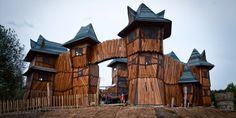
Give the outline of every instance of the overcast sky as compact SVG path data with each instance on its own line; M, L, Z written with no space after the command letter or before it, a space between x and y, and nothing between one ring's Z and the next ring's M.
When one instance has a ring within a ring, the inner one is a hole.
M164 40L164 54L168 53L173 50L182 62L187 62L192 51L195 48L201 53L205 48L208 61L216 66L210 71L211 81L211 89L222 89L226 88L227 84L233 82L236 84L236 52L235 54L236 48L236 1L234 0L151 0L73 0L0 0L0 24L15 30L23 45L25 45L25 55L30 48L30 39L37 41L37 39L40 34L48 40L60 43L64 43L74 37L82 25L83 27L91 22L93 26L98 38L101 42L109 39L120 38L116 35L128 24L127 5L136 10L141 3L144 3L156 13L166 9L165 18L172 20L172 33L170 38ZM100 68L101 85L111 85L111 69L105 66L111 61L106 61L106 62L99 64Z

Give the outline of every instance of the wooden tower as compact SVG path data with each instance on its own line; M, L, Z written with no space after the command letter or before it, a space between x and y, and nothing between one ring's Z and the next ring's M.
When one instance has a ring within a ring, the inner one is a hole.
M127 93L128 95L128 85L127 74L128 70L127 65L127 58L120 58L116 59L113 59L111 63L107 66L112 68L112 84L115 85L116 85L115 96L118 96L122 94L122 93L126 95Z
M209 70L211 70L214 66L214 65L208 62L207 63L206 57L205 50L204 50L201 55L196 49L193 49L192 53L187 64L190 66L192 72L194 73L198 80L200 84L201 85L197 88L199 89L197 94L198 97L202 99L199 99L198 103L205 106L209 106L211 105L210 88L211 85L210 82Z
M82 27L76 35L72 40L70 40L63 45L64 46L70 49L70 54L72 63L73 73L73 94L77 94L84 95L82 96L89 98L86 100L84 100L82 104L87 105L88 105L95 100L94 95L96 94L97 90L97 84L99 76L99 68L97 64L91 64L91 47L99 43L100 43L97 38L91 23L88 26Z
M126 39L127 52L128 62L128 68L129 90L129 94L128 99L131 104L139 105L142 104L165 104L164 85L163 78L164 80L163 55L163 40L167 38L171 35L171 21L164 18L164 11L156 14L151 10L144 4L141 4L136 12L128 6L128 13L129 23L118 35L121 37Z
M56 61L59 55L60 54L67 51L68 50L61 45L61 44L53 42L47 40L42 36L40 35L37 41L37 42L30 40L31 48L27 54L24 60L25 61L30 62L29 69L23 75L27 76L27 80L25 89L24 98L29 98L46 96L47 94L47 83L51 84L50 85L51 92L53 92L53 83L55 76L56 69L55 68Z

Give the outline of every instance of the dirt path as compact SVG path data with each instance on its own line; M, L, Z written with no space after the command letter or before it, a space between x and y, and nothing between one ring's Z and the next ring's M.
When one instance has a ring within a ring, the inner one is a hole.
M125 106L127 107L119 106L97 106L93 107L83 107L76 109L61 109L53 110L45 112L36 112L20 114L21 115L15 114L1 115L0 118L4 117L5 118L15 118L13 117L22 118L46 118L44 117L53 118L151 118L155 117L162 118L168 117L166 118L236 118L236 112L232 112L222 111L212 108L201 107L187 108L189 109L181 108L173 108L161 107L145 106L147 107L141 106L138 107L134 106Z

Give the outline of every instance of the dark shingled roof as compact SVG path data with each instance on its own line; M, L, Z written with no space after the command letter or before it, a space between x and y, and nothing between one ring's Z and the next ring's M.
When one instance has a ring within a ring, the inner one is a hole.
M191 66L201 66L206 67L210 69L211 69L215 66L214 65L208 62L207 63L206 57L205 50L203 51L201 55L200 54L196 49L193 49L192 53L189 59L187 64Z
M25 75L25 76L29 74L34 70L37 70L47 72L54 73L57 71L55 69L51 68L43 67L37 66L33 66L29 68L23 75Z
M173 51L172 51L166 55L169 56L175 60L177 61L181 61L179 59Z
M100 43L97 38L93 28L92 24L90 24L86 26L82 26L74 38L70 40L63 44L63 46L68 47L72 46L80 42L82 42L86 40L89 40L93 42L94 43Z
M196 78L191 72L188 66L186 65L185 65L183 74L182 75L179 81L177 82L181 84L188 83L192 83L199 82Z
M53 55L59 55L59 54L64 52L67 51L67 48L63 47L62 44L56 43L57 42L52 42L47 40L41 35L40 35L37 41L38 42L36 42L31 39L30 42L31 48L27 54L24 60L27 61L31 61L31 60L35 55L35 53L41 53Z
M138 8L136 12L133 9L128 6L128 12L129 24L118 34L119 36L124 38L127 34L128 33L134 29L139 25L137 24L141 25L139 24L147 25L147 24L151 26L164 26L165 31L164 32L164 39L169 37L171 33L171 21L167 19L164 18L164 14L165 12L164 10L156 14L144 4L142 3Z
M123 63L127 64L127 58L116 58L118 59L113 59L112 62L108 64L108 67L112 67L116 64L119 63Z

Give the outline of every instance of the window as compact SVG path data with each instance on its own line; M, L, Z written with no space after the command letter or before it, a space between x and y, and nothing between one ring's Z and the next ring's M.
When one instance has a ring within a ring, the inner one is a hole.
M152 63L151 56L149 55L147 56L145 56L145 64L148 65Z
M156 28L152 28L148 27L150 28L143 28L143 34L145 39L157 39L157 33L155 29Z
M129 42L131 42L135 40L135 32L134 31L130 33L128 37Z
M43 57L43 63L44 63L48 64L49 62L49 61L48 57Z
M202 78L209 78L208 72L205 70L203 71L202 72Z
M118 80L120 82L127 82L127 78L123 77L119 77Z
M81 56L83 53L83 48L78 48L76 49L75 50L75 55L77 56Z
M42 81L47 81L48 79L47 74L43 72L40 72L39 75L39 79L37 80Z
M83 76L83 70L81 69L79 69L78 74L79 78L81 76Z

